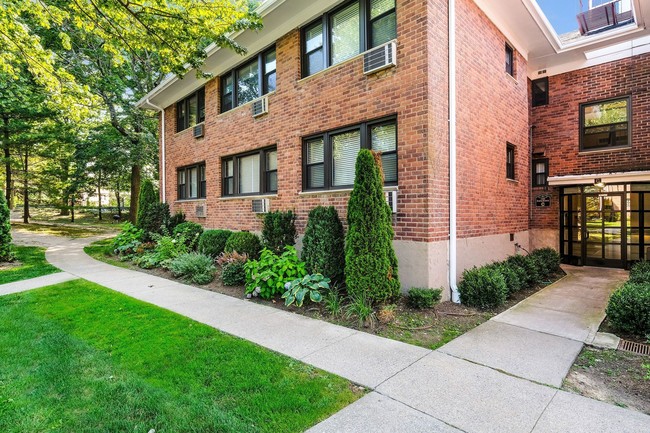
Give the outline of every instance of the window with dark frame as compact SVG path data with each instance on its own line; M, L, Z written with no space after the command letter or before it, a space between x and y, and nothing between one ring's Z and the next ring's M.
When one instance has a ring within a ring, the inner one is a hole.
M547 76L543 78L537 79L532 81L532 106L535 107L548 105L549 101L549 80Z
M176 112L177 116L176 121L176 132L180 132L195 125L205 121L205 89L201 88L196 92L177 102L176 107Z
M514 77L514 50L511 46L506 43L505 46L505 71L510 75Z
M506 161L506 177L511 180L515 180L515 146L509 143L507 144Z
M629 147L631 144L631 97L627 97L580 104L580 150L584 151L623 147Z
M273 147L237 155L222 159L222 192L223 196L240 196L266 194L277 192L277 148Z
M546 157L542 159L533 159L532 166L533 171L532 174L532 187L544 187L548 185L548 167L549 161Z
M226 73L221 76L221 113L228 111L234 108L254 100L266 94L276 90L276 56L275 45L273 47L259 53L250 60Z
M397 185L398 179L397 138L397 125L395 117L378 121L369 122L305 138L303 142L303 190L324 190L351 187L354 183L356 159L360 149L364 148L373 150L381 153L385 185Z
M204 163L183 167L177 169L177 196L179 200L204 199L207 195L206 186L205 163Z
M325 14L315 21L304 27L302 31L302 76L307 77L331 66L344 61L360 53L390 41L397 37L396 7L395 0L355 0L344 4Z

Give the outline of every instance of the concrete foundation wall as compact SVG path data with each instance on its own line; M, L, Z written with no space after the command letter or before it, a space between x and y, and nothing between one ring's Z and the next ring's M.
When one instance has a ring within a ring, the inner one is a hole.
M549 247L553 248L559 251L559 230L555 229L530 229L530 245L532 249L536 249L540 248Z
M458 258L457 275L459 282L463 271L474 266L480 266L495 261L499 261L517 253L518 251L515 243L530 251L529 231L523 231L514 234L514 240L511 242L509 233L470 238L459 239L457 243Z

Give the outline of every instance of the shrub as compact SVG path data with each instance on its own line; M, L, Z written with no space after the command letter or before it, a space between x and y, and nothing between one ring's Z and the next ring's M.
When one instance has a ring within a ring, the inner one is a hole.
M213 263L213 259L203 254L193 252L179 255L171 261L169 268L174 276L179 277L196 284L208 284L214 279L215 269L216 269Z
M508 294L511 294L522 289L523 285L521 279L521 275L519 267L512 264L506 260L506 261L494 263L488 266L493 268L497 271L503 276L507 286L508 290Z
M344 236L343 226L336 210L333 206L325 207L319 206L310 211L303 240L302 259L305 263L307 271L311 273L320 273L328 277L335 283L340 283L344 282L345 255Z
M179 210L179 211L174 214L174 215L170 217L167 227L168 231L172 232L173 234L174 229L180 224L185 222L186 221L186 217L184 213L183 212Z
M284 253L279 256L267 249L263 250L259 261L255 260L248 261L245 266L246 274L246 293L256 294L265 299L269 299L284 292L286 283L305 276L306 274L304 262L299 261L295 247L287 246Z
M167 268L172 260L181 255L188 253L189 249L182 237L175 238L170 236L153 235L156 239L156 245L153 251L136 258L133 262L138 266L147 269L157 267L162 267Z
M519 270L515 269L519 276L523 288L532 286L541 282L541 278L537 262L532 256L528 255L527 256L521 255L513 255L508 258L507 261L511 266L520 268Z
M253 233L242 231L244 232L233 232L226 242L224 249L225 252L237 252L243 254L247 254L249 258L255 260L259 258L261 249L262 249L259 237Z
M166 203L154 203L147 206L140 218L138 225L144 232L143 240L146 241L153 240L155 234L162 234L167 231L167 226L170 219L170 214L169 205Z
M144 231L131 224L130 222L125 222L122 226L122 231L114 238L112 246L114 253L118 255L127 255L135 253L137 248L140 244L144 236Z
M541 278L546 278L560 270L561 257L559 253L552 248L543 248L534 250L530 255L537 261L538 268Z
M321 291L329 291L331 280L321 274L309 274L301 278L296 279L284 285L286 290L282 297L285 301L285 306L289 306L295 302L297 307L301 307L308 294L310 301L318 303L323 299Z
M615 328L623 332L644 336L650 334L650 284L646 283L644 284L629 281L611 295L606 311L610 321Z
M508 293L508 289L505 279L499 270L491 266L486 266L479 268L476 267L463 271L463 278L458 287L460 294L462 303L468 306L486 309L499 306L505 303Z
M184 222L175 227L173 231L174 236L177 237L182 236L190 249L194 249L198 245L199 239L203 232L203 227L199 224L194 222L188 221L189 222Z
M442 289L415 288L411 288L408 292L407 299L407 305L412 308L419 309L431 308L435 306L435 304L439 302L441 298Z
M228 230L205 230L199 239L198 248L199 252L212 257L215 258L219 257L224 251L226 243L232 232Z
M0 262L8 262L14 260L14 255L11 248L12 239L10 221L10 211L3 192L0 190Z
M154 186L151 180L145 179L142 183L140 187L138 202L137 216L136 221L136 225L140 228L147 230L143 225L145 214L150 206L159 203L159 198Z
M247 255L234 252L232 253L222 253L217 260L217 264L221 266L222 270L221 275L222 281L225 286L233 286L244 285L246 280L246 272L244 266L248 259Z
M334 287L327 291L323 298L325 310L331 315L335 317L340 316L343 310L343 299L337 288Z
M280 211L274 212L270 212L265 215L262 233L262 238L264 247L272 251L276 254L281 254L284 250L285 246L295 246L296 235L295 221L296 215L291 211L284 212Z
M641 284L650 283L650 261L644 260L636 263L631 267L629 277L629 281L633 283L639 283Z
M359 152L356 163L354 187L348 203L348 229L345 248L345 276L348 293L359 298L363 293L370 303L383 302L396 298L399 294L400 288L397 260L392 243L394 234L392 226L392 213L385 199L380 166L372 152L365 148Z
M367 296L366 292L361 292L356 295L352 295L350 304L346 308L346 318L350 319L356 317L358 321L358 328L367 327L374 329L375 325L376 325L377 317L373 307L372 302Z

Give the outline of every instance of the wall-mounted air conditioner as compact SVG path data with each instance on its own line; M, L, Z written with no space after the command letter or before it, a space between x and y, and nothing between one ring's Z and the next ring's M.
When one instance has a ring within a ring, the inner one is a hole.
M396 66L396 41L392 41L368 51L364 55L364 74L368 75L379 71L385 69Z
M252 200L252 211L259 214L268 213L270 210L270 200L268 199L256 199Z
M193 127L193 137L196 138L200 138L204 136L204 124L198 124Z
M397 213L397 197L398 191L394 190L395 191L386 191L385 194L386 199L388 204L391 209L392 213Z
M252 115L255 119L256 118L268 113L268 99L265 95L264 97L258 99L252 102Z

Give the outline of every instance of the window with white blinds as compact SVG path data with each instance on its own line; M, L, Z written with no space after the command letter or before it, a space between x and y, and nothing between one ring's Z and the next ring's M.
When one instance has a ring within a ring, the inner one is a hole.
M361 148L370 149L381 154L385 185L397 185L398 177L397 126L395 118L378 121L369 122L339 130L333 131L306 138L303 147L303 189L308 190L348 188L354 185L356 159Z
M359 26L360 20L359 13L360 9L358 1L332 15L331 20L331 55L332 65L342 62L360 53L360 37Z
M537 187L546 186L548 182L548 159L534 159L532 164L533 168L533 187Z
M205 163L179 168L177 171L177 196L179 200L190 199L195 199L206 198L205 175Z
M260 156L258 154L248 156L239 158L239 190L240 194L260 193L260 179Z
M248 195L263 194L277 192L278 184L278 178L277 174L278 166L277 150L273 147L252 152L223 159L222 162L222 194L225 196Z

